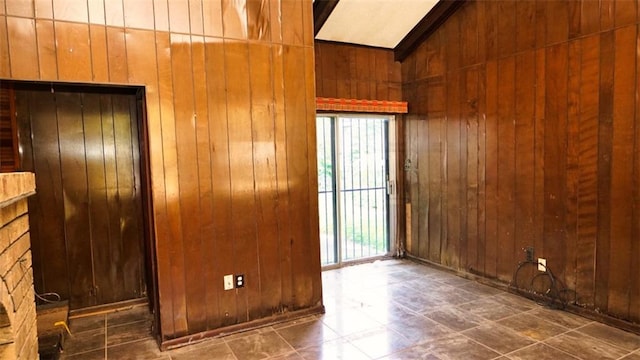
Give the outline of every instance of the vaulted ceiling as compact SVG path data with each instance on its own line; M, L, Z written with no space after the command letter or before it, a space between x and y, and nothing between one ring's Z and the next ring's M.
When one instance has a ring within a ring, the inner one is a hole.
M464 0L314 0L314 18L316 39L330 41L393 49L395 53L396 60L402 60L416 47L421 40L432 32L452 13L462 4Z

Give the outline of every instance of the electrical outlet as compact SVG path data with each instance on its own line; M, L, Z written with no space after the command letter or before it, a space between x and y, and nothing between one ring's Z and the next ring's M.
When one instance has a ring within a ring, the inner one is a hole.
M546 259L544 258L538 258L538 270L544 272L547 270L546 267Z
M236 275L235 280L235 284L236 288L241 288L245 286L244 275L242 274L238 274L240 275Z
M524 248L525 255L526 261L534 262L534 248L530 246Z
M224 290L230 290L234 288L234 277L231 273L230 275L225 275L224 278Z

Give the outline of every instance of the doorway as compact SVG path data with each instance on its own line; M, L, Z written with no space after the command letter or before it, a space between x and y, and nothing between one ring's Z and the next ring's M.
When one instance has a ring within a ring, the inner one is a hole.
M319 204L321 248L321 262L324 267L337 266L345 262L351 262L389 254L390 224L389 197L390 193L389 130L390 117L362 115L326 115L320 114L316 117L317 125Z
M59 85L15 84L15 107L20 153L20 170L35 173L37 193L28 200L33 260L34 285L37 293L56 293L69 302L69 309L74 310L138 299L147 300L147 277L145 261L145 196L146 183L141 158L141 90L133 88L89 87Z

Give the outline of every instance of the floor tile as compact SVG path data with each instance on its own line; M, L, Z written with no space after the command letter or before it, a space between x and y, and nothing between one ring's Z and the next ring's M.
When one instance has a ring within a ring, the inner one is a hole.
M227 342L229 347L238 360L256 360L263 359L274 356L286 354L292 352L294 349L274 331L270 331L264 333L254 334L237 338Z
M315 345L320 343L338 338L338 334L327 326L320 320L315 320L295 325L276 329L277 333L295 349L300 349Z
M406 318L397 320L389 324L388 328L394 330L415 344L433 340L451 334L452 332L449 328L434 321L418 315L416 315Z
M599 359L603 360L610 359L617 359L626 354L628 352L614 346L595 339L582 333L576 332L571 332L546 340L545 344L549 345L583 359Z
M109 327L107 329L107 345L110 346L116 344L121 344L142 339L152 335L152 321L148 320L144 320L132 323L125 323L121 325Z
M487 296L496 295L501 293L504 291L476 282L472 281L467 284L460 287L469 292L482 296Z
M393 330L385 328L355 334L348 337L346 339L363 352L370 357L374 359L385 356L398 351L411 347L414 344L409 340Z
M519 310L510 306L496 302L491 298L483 298L481 299L463 304L457 305L458 308L465 310L477 316L490 320L499 320L522 312Z
M539 305L533 301L523 297L508 293L502 292L491 297L491 300L495 301L502 304L506 305L521 311L527 311L538 307Z
M522 336L510 329L496 324L490 325L483 325L463 332L464 335L500 353L504 354L525 347L534 343L533 340Z
M155 339L148 339L131 342L125 344L112 346L107 348L107 359L120 359L143 360L170 360L171 358L169 352L161 352Z
M209 341L198 344L195 346L188 346L168 352L170 356L171 360L193 360L210 359L231 360L235 360L236 358L228 344L223 341L217 341L213 342Z
M592 321L583 317L564 311L552 309L545 307L540 306L539 308L533 310L528 313L562 326L569 329L574 329L588 324L592 322Z
M65 341L64 348L65 353L76 354L104 348L106 344L105 331L104 327L99 329L72 333L73 334L69 339Z
M482 360L493 359L499 356L500 354L464 336L459 334L455 334L450 336L422 344L418 347L426 354L432 354L436 356L440 359L454 359L477 360Z
M138 322L148 320L152 320L153 318L147 305L138 306L121 309L117 311L107 314L107 326L115 326L130 323Z
M324 342L319 345L306 348L307 349L297 350L304 360L369 360L369 357L346 340L344 339L337 339L332 341Z
M93 330L104 327L106 324L106 317L105 313L100 315L95 315L77 318L70 319L68 324L72 333L80 332L89 330Z
M453 307L449 307L437 311L425 313L425 316L456 331L463 331L480 325L484 321L465 310Z
M512 329L521 335L540 341L544 340L550 337L558 335L569 330L565 328L529 314L520 314L522 315L517 315L498 321L498 323L511 329Z
M585 359L615 359L640 360L640 337L566 312L548 309L528 299L461 278L449 272L407 261L383 261L323 272L324 302L326 314L309 316L208 340L166 352L160 352L155 338L151 334L153 317L144 306L134 307L112 313L72 319L70 325L74 334L66 344L62 360L102 360L106 359L171 360L216 359L240 360L367 359L426 359L430 360L459 359L531 359L540 360Z
M381 323L372 319L363 312L358 310L351 311L344 311L329 315L327 315L322 318L322 322L335 332L340 336L344 336L363 331L370 330L380 327Z
M92 351L76 353L71 354L63 353L62 354L60 359L63 360L103 360L108 359L106 356L105 348L100 348L102 349L97 349Z
M581 328L578 331L619 347L631 351L640 349L640 336L606 325L599 323L593 323Z
M540 343L514 352L507 355L508 358L514 360L577 360L579 359L566 353L562 351Z

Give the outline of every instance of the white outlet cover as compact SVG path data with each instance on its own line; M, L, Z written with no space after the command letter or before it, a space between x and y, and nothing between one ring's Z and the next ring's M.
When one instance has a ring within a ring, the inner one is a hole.
M546 259L544 258L538 258L538 270L544 272L546 271Z
M229 275L225 275L224 278L224 290L230 290L234 288L234 283L233 285L234 280L234 276L231 274Z

